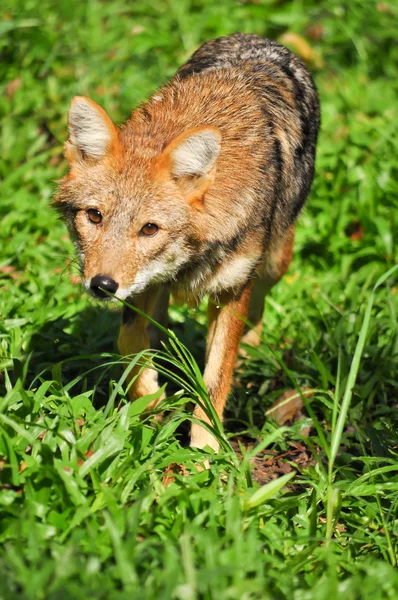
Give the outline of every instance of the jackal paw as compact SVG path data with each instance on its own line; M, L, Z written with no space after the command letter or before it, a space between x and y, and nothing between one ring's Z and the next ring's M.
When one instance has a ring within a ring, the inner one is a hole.
M220 447L218 442L214 436L208 431L197 423L193 423L191 429L191 439L190 446L194 448L204 449L207 445L216 452L218 452Z

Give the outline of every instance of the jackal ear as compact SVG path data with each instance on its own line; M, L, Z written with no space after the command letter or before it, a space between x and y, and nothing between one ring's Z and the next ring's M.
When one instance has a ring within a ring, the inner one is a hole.
M209 126L191 129L179 135L168 145L159 158L157 166L166 171L177 183L188 200L201 198L214 181L216 162L221 149L221 134L217 128Z
M108 115L100 106L90 99L85 97L75 96L71 103L68 115L68 123L69 139L66 145L65 154L70 163L87 158L99 160L105 156L110 149L118 143L118 132L117 128Z
M221 136L218 130L213 127L205 127L203 128L190 130L180 135L169 145L169 149L171 162L171 173L176 178L184 176L201 176L209 174L215 165L217 159L221 148Z

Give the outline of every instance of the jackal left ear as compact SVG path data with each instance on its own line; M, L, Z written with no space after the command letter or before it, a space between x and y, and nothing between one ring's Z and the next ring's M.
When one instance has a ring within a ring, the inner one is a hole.
M89 158L98 160L104 157L108 151L115 147L118 143L118 131L116 126L112 121L104 109L90 99L85 97L76 96L72 100L68 115L68 121L69 139L66 145L65 152L66 158L72 163L77 160L82 160Z
M188 200L201 198L214 180L216 162L221 149L221 134L217 128L209 126L191 129L181 134L170 143L163 152L157 163L157 168L165 169L180 187Z

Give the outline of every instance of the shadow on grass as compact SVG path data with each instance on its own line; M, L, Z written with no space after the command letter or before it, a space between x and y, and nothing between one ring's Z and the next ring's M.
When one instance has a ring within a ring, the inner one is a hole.
M122 312L96 306L91 306L69 318L59 318L48 322L32 337L26 354L32 353L25 382L29 386L40 373L44 380L53 378L53 371L56 365L62 362L62 383L65 385L81 375L87 373L76 387L76 391L95 388L94 406L102 407L108 400L111 380L119 380L122 373L122 366L117 364L106 370L101 368L101 364L108 363L107 359L98 355L102 353L118 354L117 340ZM182 322L169 323L169 327L174 331L183 344L189 348L201 369L203 369L206 328L186 313ZM175 391L173 382L167 382L169 395ZM167 383L160 377L160 384Z
M114 382L119 380L123 372L121 364L115 364L108 368L106 364L110 361L100 354L118 354L116 343L119 327L121 312L97 306L91 306L69 318L59 318L48 322L32 337L26 354L31 354L26 376L26 387L30 386L39 374L43 380L60 379L65 386L76 378L82 377L73 389L73 395L87 390L95 389L93 404L98 409L107 403ZM265 410L287 389L292 388L292 383L271 355L276 353L294 375L297 385L320 387L318 368L307 357L306 350L295 346L287 348L275 348L270 352L255 351L253 357L244 363L241 381L234 387L226 407L224 422L228 433L238 434L244 430L257 440L266 419ZM366 395L362 388L367 381L366 372L373 365L368 365L370 357L364 361L361 376L364 380L358 385L350 413L352 423L345 433L347 439L351 438L354 454L361 455L363 451L360 444L372 447L372 453L377 456L388 456L392 441L392 435L387 422L393 418L395 403L392 396L382 402L370 403L368 387ZM204 365L206 326L193 318L189 310L182 308L179 312L178 320L169 324L179 339L192 353L202 372ZM329 421L328 409L314 398L314 409L320 422ZM172 382L160 377L160 384L167 383L167 395L171 395L179 389ZM332 353L326 363L332 373L337 369ZM385 382L392 378L389 372L379 378ZM13 379L18 378L18 366L11 375ZM356 440L361 430L361 444ZM186 431L183 427L182 438L186 439ZM324 344L324 338L320 336L319 345ZM376 401L378 394L375 388L373 393ZM379 369L383 368L377 360ZM61 362L61 373L58 366Z

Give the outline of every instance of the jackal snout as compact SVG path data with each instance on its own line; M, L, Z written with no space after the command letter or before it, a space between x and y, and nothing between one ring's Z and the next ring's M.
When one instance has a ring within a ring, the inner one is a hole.
M108 299L116 293L119 285L115 280L110 277L106 275L98 274L91 279L89 285L91 293L97 298L104 299Z

